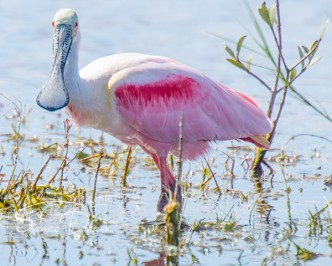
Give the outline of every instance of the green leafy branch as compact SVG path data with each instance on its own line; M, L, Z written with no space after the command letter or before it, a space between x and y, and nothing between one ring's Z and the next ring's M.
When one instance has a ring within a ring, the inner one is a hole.
M242 59L241 54L242 48L246 48L244 45L247 36L245 35L239 38L233 49L226 44L225 49L230 57L226 60L236 67L244 71L262 84L270 93L270 97L267 114L272 120L272 130L267 136L267 140L272 143L278 122L285 104L288 91L294 94L297 98L332 123L332 119L325 110L317 106L310 101L294 87L293 83L311 67L322 58L316 55L328 25L329 19L324 24L319 38L308 47L304 45L297 46L297 51L299 55L299 60L294 64L289 66L283 52L282 26L280 16L280 7L279 0L276 0L276 4L272 5L271 7L267 7L265 1L258 10L259 15L263 21L270 29L276 50L274 51L270 48L261 26L252 11L248 8L259 39L256 39L251 33L251 36L257 45L260 51L258 54L263 54L268 60L272 66L272 68L265 67L268 71L272 71L274 75L274 82L271 84L255 72L254 66L257 67L258 65L253 64L251 55L248 59ZM264 158L266 151L258 149L256 152L256 156L254 161L253 172L254 175L262 175L261 165ZM275 104L278 97L281 99L279 105ZM275 52L276 56L273 55ZM254 49L249 50L254 51Z

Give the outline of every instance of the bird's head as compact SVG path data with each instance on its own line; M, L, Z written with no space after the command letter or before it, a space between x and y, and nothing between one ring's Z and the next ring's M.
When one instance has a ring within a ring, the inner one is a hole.
M64 81L64 71L68 55L71 49L73 43L77 41L79 33L79 24L77 15L75 11L68 8L64 8L57 11L52 22L53 32L53 66L51 74L48 80L37 97L37 104L48 111L56 111L68 105L69 101L69 96Z

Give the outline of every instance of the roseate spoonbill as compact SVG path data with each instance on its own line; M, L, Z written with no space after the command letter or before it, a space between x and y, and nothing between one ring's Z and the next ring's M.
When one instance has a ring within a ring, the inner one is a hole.
M78 57L80 38L79 22L75 11L68 9L61 9L56 13L52 23L53 29L53 68L50 76L37 98L38 105L49 111L56 111L66 106L71 116L79 126L92 127L107 132L127 144L140 146L146 153L150 155L160 171L161 181L161 194L157 207L158 211L162 211L170 196L177 190L179 200L181 200L181 188L176 189L176 180L167 165L166 159L169 153L179 157L179 121L182 116L182 159L192 159L203 154L208 150L210 141L235 139L248 141L261 148L268 149L270 145L263 135L271 131L271 122L253 99L239 92L234 91L213 80L196 70L174 60L165 57L131 53L117 54L97 59L80 70L78 68Z

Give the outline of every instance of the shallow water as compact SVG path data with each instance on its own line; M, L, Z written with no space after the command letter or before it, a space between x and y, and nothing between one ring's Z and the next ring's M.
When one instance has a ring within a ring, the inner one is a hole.
M16 119L11 117L15 108L8 98L25 109L26 123L22 127L22 133L28 138L38 136L38 143L24 142L21 147L18 169L30 170L35 176L49 155L37 152L36 146L45 143L64 142L62 121L68 116L63 110L59 115L41 110L35 103L35 98L49 74L52 59L51 48L51 20L57 9L69 6L76 9L80 19L82 38L80 60L82 66L98 57L117 52L138 52L169 56L201 70L205 73L228 86L244 92L255 97L265 109L267 105L268 94L258 83L225 61L224 41L213 34L219 34L235 40L246 33L244 25L254 31L243 1L176 1L159 2L147 1L94 1L94 5L73 1L35 1L31 3L14 0L0 3L0 93L0 164L3 181L1 188L5 186L11 171L11 152L15 143L7 140L6 134L10 134ZM234 219L239 227L232 234L221 230L204 230L193 234L190 243L179 257L179 265L259 265L266 259L268 264L330 265L332 252L327 239L327 228L322 235L308 237L308 210L321 209L331 198L331 189L324 185L324 180L331 175L331 143L319 138L303 136L297 138L286 146L286 155L301 155L296 162L282 168L276 163L271 161L271 166L277 171L271 188L268 180L263 184L266 189L262 195L255 193L254 185L246 172L246 164L240 165L245 157L253 157L252 151L236 151L226 148L240 143L226 142L212 145L213 149L207 156L218 179L218 183L223 193L220 197L213 191L214 183L210 183L210 189L202 190L194 187L201 181L204 159L185 163L184 170L189 182L193 184L186 195L184 217L189 225L202 219L215 222L217 218ZM37 213L22 212L26 217L7 215L3 214L0 226L0 256L5 265L47 265L55 262L61 265L132 265L136 257L139 265L158 258L164 249L159 237L140 225L142 220L155 221L156 200L159 195L159 183L158 172L146 164L146 156L138 149L134 149L134 166L128 178L129 189L121 190L119 178L98 178L96 215L107 222L95 230L87 220L88 211L85 205L68 204L60 210L55 203L49 202L46 207L46 217L39 217ZM290 61L295 63L298 57L296 44L309 44L319 36L321 26L327 18L331 16L332 4L329 0L307 1L294 0L282 2L284 49ZM290 95L272 148L280 149L290 137L300 134L313 134L331 139L331 124ZM332 41L331 29L328 29L319 52L324 57L295 84L297 89L310 99L322 105L332 115L332 109L330 92L332 81L330 73L332 54L329 45ZM86 187L89 203L93 184L94 171L81 172L81 164L74 162L65 174L65 184ZM304 262L296 258L292 241L304 248L322 254L315 260ZM71 142L75 143L79 137L100 139L101 133L94 130L73 128L70 132ZM234 191L230 193L230 181L223 164L227 158L223 152L235 158L235 170ZM107 144L105 148L110 154L120 143L111 137L103 135ZM52 175L61 162L54 160L46 168L46 180ZM298 231L291 238L286 233L291 219L296 224ZM259 7L260 1L250 1L250 5L254 11ZM73 157L77 151L77 147L70 147L69 156ZM289 197L285 190L286 186L292 188ZM260 206L255 203L259 197L263 197ZM189 238L189 232L185 230L183 238ZM265 210L271 210L267 219ZM239 192L248 197L245 201ZM331 210L324 217L331 217Z

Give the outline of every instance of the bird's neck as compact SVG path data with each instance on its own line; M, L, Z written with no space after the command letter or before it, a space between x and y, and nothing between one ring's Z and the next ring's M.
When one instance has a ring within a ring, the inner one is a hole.
M72 117L75 121L77 125L81 126L98 128L102 128L102 125L106 123L102 119L104 116L102 114L105 110L99 106L108 106L107 94L105 96L105 89L98 91L99 87L94 87L93 82L84 78L80 76L78 64L79 52L79 41L73 43L70 51L68 55L64 73L64 80L66 88L68 92L69 98L69 104L67 105L67 109Z
M70 96L77 93L80 88L80 83L81 79L79 75L78 59L79 57L79 41L77 41L73 43L67 59L64 73L64 77L65 85L68 91L69 95Z
M70 114L75 121L78 125L82 124L81 119L83 115L81 113L84 108L78 108L78 106L85 106L81 104L85 99L86 93L85 82L81 78L79 72L79 39L73 43L68 56L65 67L64 74L64 80L66 88L68 92L69 98L68 110Z

